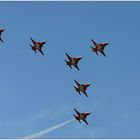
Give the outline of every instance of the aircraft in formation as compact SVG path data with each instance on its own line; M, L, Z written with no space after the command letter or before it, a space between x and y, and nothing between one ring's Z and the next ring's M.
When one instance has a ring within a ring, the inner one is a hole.
M95 49L92 45L91 47L93 52L95 52L98 56L98 51L104 55L105 57L106 55L104 52L105 47L110 43L96 43L93 39L91 40L95 47Z
M96 43L93 39L91 40L95 47L95 49L93 46L89 46L91 47L93 52L95 52L98 56L98 52L102 53L105 57L107 55L104 52L105 47L110 43L105 42L107 43ZM67 57L69 61L65 60L67 65L72 69L72 65L78 70L80 70L78 66L78 62L84 57L79 56L81 57L73 57L69 56L66 52L65 54ZM75 90L80 94L78 95L81 95L81 91L87 98L88 96L86 92L87 88L92 84L87 83L85 84L81 84L75 80L74 80L77 86L74 86ZM33 44L33 45L30 44L31 47L34 52L37 53L37 49L43 56L44 54L42 50L43 46L45 45L47 41L41 42L37 42L35 41L31 38L30 38ZM86 120L87 116L91 114L90 112L84 112L82 113L78 112L74 107L74 109L77 114L78 115L74 115L75 119L79 121L81 124L81 120L85 122L88 126L88 122ZM6 29L0 29L0 40L3 44L3 40L1 36L2 34L5 30Z
M37 49L43 56L44 54L42 50L42 48L47 41L41 42L37 42L35 41L31 38L30 38L33 44L33 45L30 44L31 47L34 52L35 50L35 53L37 53Z
M3 44L3 40L1 36L4 31L6 30L4 29L0 29L0 40Z
M84 93L87 98L88 96L86 92L87 87L88 87L92 84L81 84L75 80L74 80L77 85L77 86L78 87L74 86L75 90L79 93L80 96L82 91L83 95Z
M90 112L84 112L82 113L78 112L74 107L74 109L77 114L78 115L73 115L77 121L78 120L81 124L81 121L80 120L84 121L88 126L88 122L86 120L87 116L91 114Z
M79 59L80 60L84 57L70 57L66 52L65 54L69 60L70 61L65 60L67 65L72 69L72 65L78 70L80 70L78 66Z

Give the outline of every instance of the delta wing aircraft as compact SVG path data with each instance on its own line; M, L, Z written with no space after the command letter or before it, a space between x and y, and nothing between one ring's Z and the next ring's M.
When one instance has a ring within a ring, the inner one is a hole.
M66 53L65 55L68 57L69 61L65 60L67 65L72 69L72 64L75 68L76 67L77 70L80 70L78 66L79 59L80 60L84 57L71 57Z
M104 55L105 57L106 55L104 52L105 47L110 43L97 43L93 40L91 40L95 47L95 49L92 45L91 47L93 52L95 52L98 56L98 51Z
M78 115L74 115L75 119L79 121L81 123L80 119L81 120L84 121L88 126L88 122L86 120L87 116L91 114L90 112L84 112L82 113L78 112L74 107L74 109L77 114Z
M35 41L31 38L30 38L33 44L33 45L30 44L31 47L34 52L35 50L35 53L37 53L37 49L43 56L44 54L42 50L42 48L47 41L41 42L37 42Z
M87 83L89 84L81 84L75 80L74 80L77 85L77 86L78 87L74 86L75 90L79 93L80 96L81 94L81 92L85 94L86 97L88 97L88 96L86 92L87 87L88 87L92 84Z

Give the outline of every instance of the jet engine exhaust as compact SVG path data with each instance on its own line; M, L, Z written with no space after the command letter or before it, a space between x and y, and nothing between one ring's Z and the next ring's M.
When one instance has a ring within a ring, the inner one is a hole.
M21 139L34 139L40 137L38 136L43 136L44 134L48 134L48 133L53 131L59 128L61 128L61 127L66 125L73 121L75 119L71 119L71 120L66 121L51 127L46 129L33 134L29 136L27 136Z

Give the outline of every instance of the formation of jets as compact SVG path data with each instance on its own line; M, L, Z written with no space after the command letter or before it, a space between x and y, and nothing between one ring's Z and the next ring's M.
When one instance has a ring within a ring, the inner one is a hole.
M109 44L108 42L102 43L96 43L93 39L91 40L94 46L90 46L93 52L95 52L98 56L98 52L99 52L103 55L106 56L106 55L104 51L105 47ZM80 57L72 57L66 53L64 54L67 56L68 60L65 60L66 64L72 69L72 66L76 68L79 72L80 70L78 66L79 61L84 57L78 56ZM78 81L74 80L76 84L76 86L74 86L75 90L80 94L78 95L81 95L81 91L87 98L88 96L88 95L86 91L87 89L91 84L87 83L83 84L80 84ZM43 51L42 50L43 46L47 43L47 41L41 42L37 42L31 38L30 38L33 44L32 46L30 43L30 46L35 53L37 53L38 50L42 55L44 55ZM82 113L78 112L74 107L74 111L76 112L76 115L74 115L75 119L79 121L81 124L81 120L85 122L88 125L87 119L86 121L87 116L91 114L90 112L84 112ZM0 40L3 44L2 33L6 30L4 29L0 29Z
M104 51L105 47L109 44L108 42L102 43L96 43L93 39L91 40L94 46L89 46L91 47L93 52L95 52L98 56L98 52L99 52L103 55L106 56L105 52ZM78 81L74 80L76 84L76 86L74 86L74 87L77 93L78 91L79 95L81 95L81 91L87 98L88 96L88 94L86 92L87 88L92 84L87 83L83 84L80 84ZM80 60L84 57L73 57L69 56L66 52L65 54L67 57L69 61L65 60L67 65L72 69L72 65L78 70L80 70L78 66L79 59ZM87 116L91 114L90 112L84 112L82 113L78 112L74 107L74 109L77 114L78 115L74 115L75 119L79 121L81 124L81 120L85 122L88 125L87 119L86 121Z

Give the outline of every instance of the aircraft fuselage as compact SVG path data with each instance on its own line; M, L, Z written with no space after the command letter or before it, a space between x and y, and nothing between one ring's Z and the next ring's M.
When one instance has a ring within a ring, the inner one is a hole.
M101 45L97 45L97 51L102 51L103 49Z
M40 46L41 47L39 43L36 43L35 48L39 50L40 50Z
M76 61L73 57L71 60L71 64L74 65L76 64Z
M80 84L79 89L81 92L84 92L84 88L82 84L81 86Z
M85 116L82 114L80 114L79 117L81 120L85 120Z

